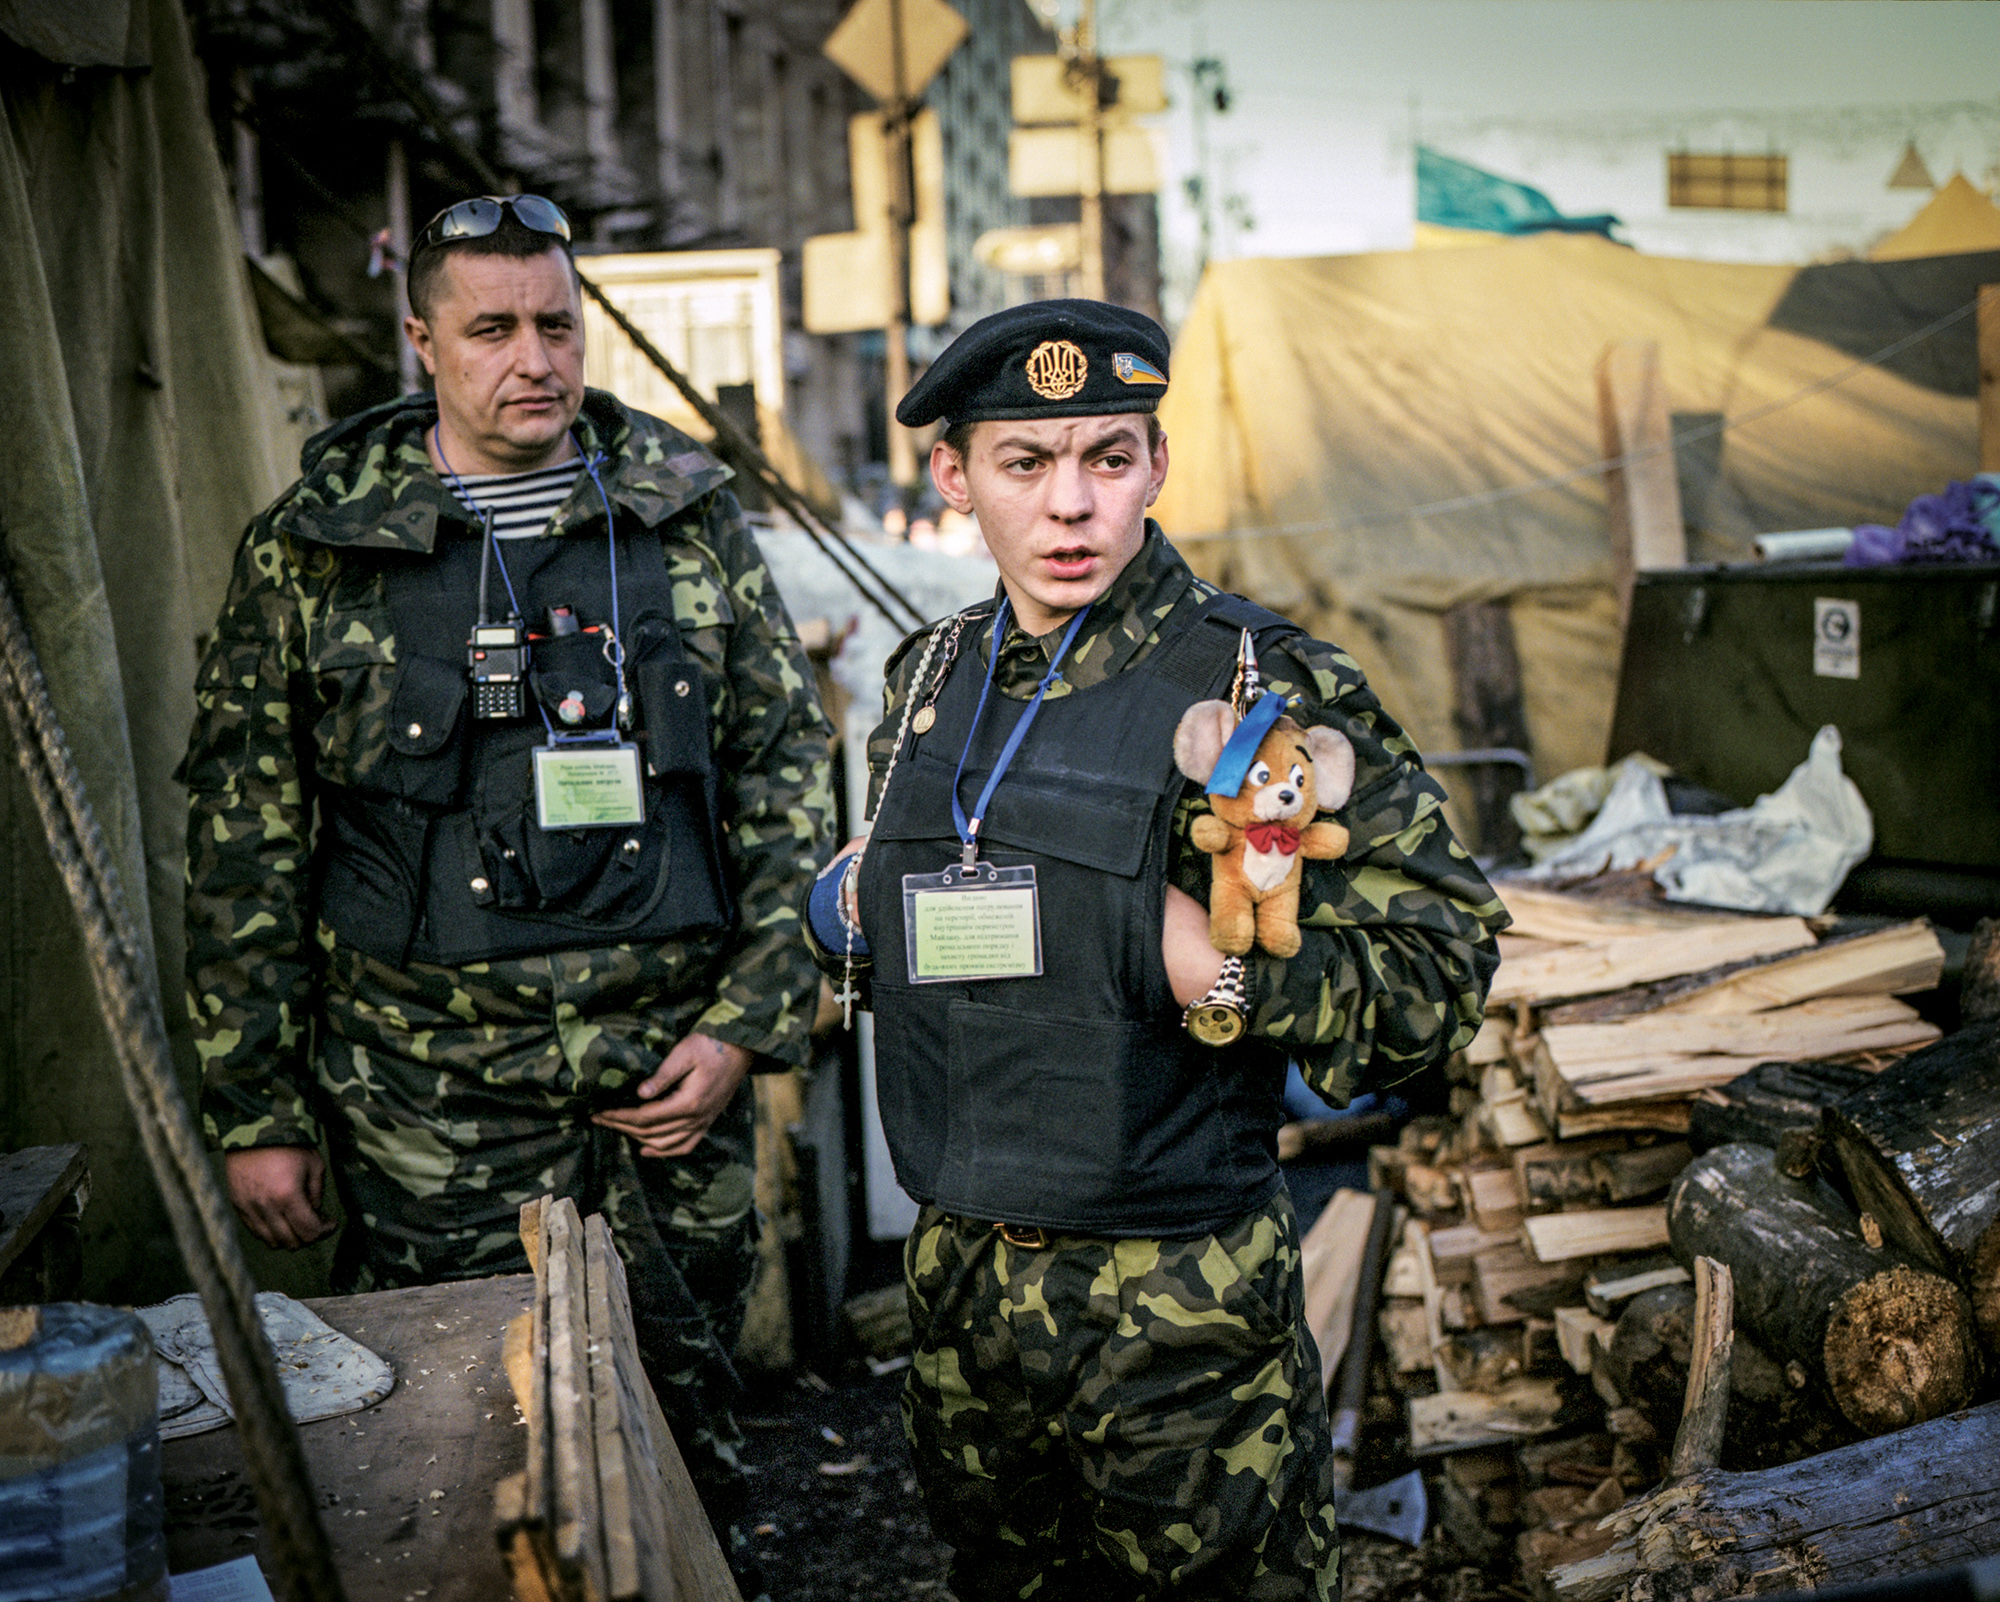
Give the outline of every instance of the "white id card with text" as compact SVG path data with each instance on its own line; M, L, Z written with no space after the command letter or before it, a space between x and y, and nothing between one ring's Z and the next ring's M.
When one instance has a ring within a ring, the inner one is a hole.
M643 794L639 754L635 744L596 744L535 748L532 754L538 822L543 830L573 829L635 825L643 821Z
M999 867L981 862L969 871L955 865L935 873L903 875L902 883L909 980L913 984L1039 976L1042 971L1038 894L1033 866Z

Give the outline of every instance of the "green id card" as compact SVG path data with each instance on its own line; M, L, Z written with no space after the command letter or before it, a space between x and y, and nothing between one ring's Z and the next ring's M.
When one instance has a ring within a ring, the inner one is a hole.
M1001 867L981 863L969 872L955 866L933 873L903 876L904 921L910 983L915 984L1038 976L1042 971L1038 894L1033 866Z
M635 825L643 821L643 795L637 746L622 743L535 748L532 752L538 822L544 830L573 829Z

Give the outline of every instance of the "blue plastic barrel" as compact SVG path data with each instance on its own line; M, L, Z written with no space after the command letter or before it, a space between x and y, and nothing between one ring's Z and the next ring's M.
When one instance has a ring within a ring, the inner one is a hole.
M89 1602L93 1599L165 1597L167 1589L157 1413L157 1362L144 1324L130 1312L89 1305L59 1303L15 1313L17 1345L0 1352L0 1602Z

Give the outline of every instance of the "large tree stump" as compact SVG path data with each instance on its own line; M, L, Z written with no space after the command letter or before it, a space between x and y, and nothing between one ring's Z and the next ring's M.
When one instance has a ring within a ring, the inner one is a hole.
M1824 1182L1780 1174L1769 1149L1733 1144L1711 1151L1693 1162L1670 1194L1668 1210L1672 1247L1685 1263L1705 1254L1731 1267L1740 1318L1779 1357L1821 1375L1841 1412L1861 1431L1874 1435L1937 1417L1970 1402L1979 1380L1980 1360L1970 1306L1958 1284L1865 1242L1851 1213Z
M1623 1507L1608 1520L1617 1536L1608 1552L1553 1570L1546 1589L1565 1602L1601 1602L1644 1595L1654 1602L1680 1602L1793 1589L1814 1589L1965 1564L1970 1559L2000 1553L2000 1404L1991 1404L1785 1466L1753 1473L1707 1472Z
M2000 1355L2000 1019L1955 1034L1894 1064L1827 1112L1826 1131L1860 1209L1874 1218L1885 1239L1918 1263L1959 1278L1968 1290L1977 1327L1988 1348Z

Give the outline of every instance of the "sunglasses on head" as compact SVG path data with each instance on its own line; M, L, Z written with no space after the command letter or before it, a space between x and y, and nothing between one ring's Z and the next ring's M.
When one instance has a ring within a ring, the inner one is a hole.
M570 223L562 209L544 197L529 194L506 196L483 196L466 199L440 211L425 225L411 248L412 259L421 251L455 241L489 236L499 230L504 214L511 210L517 222L530 231L551 236L567 244L572 238Z

